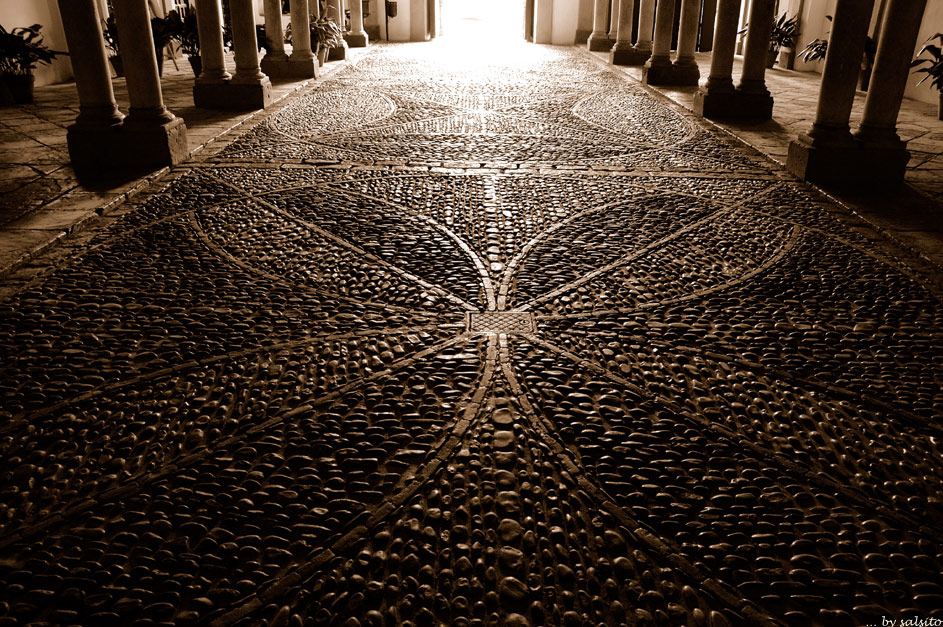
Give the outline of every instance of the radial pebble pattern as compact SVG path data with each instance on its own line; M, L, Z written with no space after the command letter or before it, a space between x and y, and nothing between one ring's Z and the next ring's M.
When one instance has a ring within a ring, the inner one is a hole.
M745 625L868 625L943 615L943 313L939 284L916 260L770 163L576 49L527 45L504 57L456 55L446 42L376 46L346 67L212 145L126 207L122 217L0 303L0 625L533 625L722 626Z

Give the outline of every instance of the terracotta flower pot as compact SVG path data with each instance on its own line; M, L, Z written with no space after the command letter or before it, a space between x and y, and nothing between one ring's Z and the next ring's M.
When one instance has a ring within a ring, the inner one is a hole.
M12 104L31 104L34 100L34 85L35 81L34 76L30 75L3 75L2 79Z

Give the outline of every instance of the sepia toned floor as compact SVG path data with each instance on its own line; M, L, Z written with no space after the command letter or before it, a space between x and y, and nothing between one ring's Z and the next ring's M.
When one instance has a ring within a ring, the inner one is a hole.
M0 303L0 625L769 625L878 625L884 620L943 617L943 429L943 311L939 276L929 264L785 173L776 164L577 49L521 45L513 54L468 54L444 41L372 48L352 63L208 147L117 210L111 222L58 254Z

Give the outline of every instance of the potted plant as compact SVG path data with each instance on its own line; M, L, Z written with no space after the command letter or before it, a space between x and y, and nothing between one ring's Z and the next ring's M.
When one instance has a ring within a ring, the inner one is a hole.
M179 42L181 51L187 56L195 77L200 75L202 68L202 60L200 54L200 43L195 10L188 4L180 13L176 10L169 11L166 19L171 28L173 39Z
M799 22L798 15L788 18L785 12L779 18L775 20L771 31L767 67L771 67L775 64L781 49L785 48L790 49L794 47L798 32Z
M874 62L877 48L877 44L874 38L867 36L865 42L865 46L861 64L861 69L859 79L859 89L865 91L868 89L870 80L871 72ZM798 54L806 62L813 62L821 60L826 57L828 46L828 39L816 38L808 43ZM827 20L832 21L832 16L826 15Z
M174 19L169 16L163 18L159 17L152 17L150 21L154 44L159 76L162 76L163 72L164 50L169 44L177 39L178 29ZM178 20L180 16L176 16Z
M154 17L150 20L159 75L162 76L163 66L163 49L172 42L179 39L181 17L174 11L170 11L166 18ZM102 28L104 40L110 52L109 59L117 77L124 77L123 62L120 52L120 43L117 25L113 11L105 21ZM194 14L193 19L193 29L196 23Z
M312 47L316 49L319 61L321 65L326 61L329 53L332 49L341 48L345 45L342 32L338 24L333 19L323 16L312 21L311 26L311 33Z
M797 16L788 19L785 13L777 19L775 17L772 25L768 50L767 63L767 67L770 68L774 65L782 48L790 48L794 45L798 32L799 21ZM748 32L748 22L737 34L741 36Z
M816 38L806 44L806 46L797 55L805 62L814 62L825 58L827 50L828 43L827 39Z
M911 67L916 68L913 72L927 74L917 84L921 84L929 79L930 85L938 90L940 98L939 100L938 119L943 120L943 50L940 45L936 45L930 42L937 41L943 44L943 33L937 33L929 38L918 54L916 59L911 63ZM918 58L925 54L926 58Z
M64 53L51 50L43 44L43 36L40 32L41 25L35 24L28 27L19 27L8 31L0 24L0 93L0 100L10 104L25 104L33 102L34 77L33 72L38 65L51 63L59 55Z

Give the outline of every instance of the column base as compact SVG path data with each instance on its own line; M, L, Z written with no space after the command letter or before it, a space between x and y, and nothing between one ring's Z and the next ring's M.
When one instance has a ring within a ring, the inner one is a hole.
M614 48L610 51L609 59L609 63L615 65L638 66L644 65L646 61L650 58L650 51L641 51L634 49L618 50Z
M348 33L343 36L349 47L367 47L369 43L369 36L364 32L360 33Z
M697 86L699 79L699 71L697 67L683 66L676 66L672 64L647 64L643 67L642 80L644 84L660 86Z
M332 61L345 60L347 55L347 47L346 42L344 45L329 49L327 60Z
M317 58L313 56L308 60L292 59L273 59L263 58L259 64L263 73L270 77L279 78L295 78L299 79L310 78L317 78L318 74L318 67Z
M577 29L575 39L575 44L578 45L585 44L590 37L592 33L592 29Z
M169 122L151 127L128 128L122 125L103 129L86 129L70 126L67 130L67 142L73 169L80 179L102 179L119 177L131 173L152 171L163 167L177 165L189 156L186 126L182 118L175 118Z
M608 51L611 49L615 42L609 39L608 36L601 36L591 35L587 41L587 46L590 51Z
M694 105L694 111L703 117L711 119L719 119L761 121L772 119L773 99L770 94L752 94L735 90L727 91L712 91L701 89L695 94Z
M231 80L221 83L204 83L196 82L193 90L194 104L198 107L202 108L245 111L243 110L263 109L270 105L272 101L271 81L267 77L257 83L235 83Z
M700 71L695 61L680 63L674 63L673 68L675 75L676 85L692 85L697 86L700 78Z
M910 154L904 147L886 148L864 148L858 145L830 147L814 146L800 139L790 142L786 166L789 171L806 181L828 185L867 188L895 186L903 182Z

